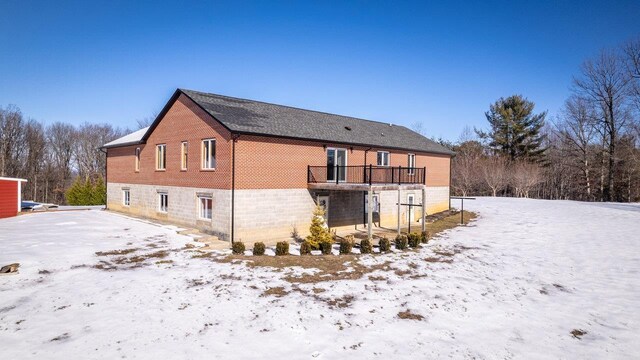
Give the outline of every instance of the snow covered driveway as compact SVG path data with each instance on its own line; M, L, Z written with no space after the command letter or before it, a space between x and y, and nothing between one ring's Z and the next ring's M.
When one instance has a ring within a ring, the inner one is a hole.
M191 239L169 229L100 211L42 213L0 220L0 264L21 262L20 275L0 277L0 347L3 358L185 358L364 358L572 358L637 358L640 352L640 204L589 204L576 202L481 198L464 205L481 216L468 227L453 229L417 251L361 257L349 265L340 280L302 280L318 271L300 268L275 269L217 261L190 248Z

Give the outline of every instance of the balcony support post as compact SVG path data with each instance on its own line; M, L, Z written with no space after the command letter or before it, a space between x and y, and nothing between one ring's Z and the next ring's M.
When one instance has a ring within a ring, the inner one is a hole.
M422 232L426 231L426 214L427 210L426 197L426 186L423 186L422 189L421 193L422 197L422 206L421 225L421 230Z
M368 206L367 223L367 232L369 241L372 241L372 235L373 213L373 193L372 188L373 187L369 186L368 195L368 201L367 208Z
M399 186L398 191L397 211L397 235L400 235L401 233L401 191Z

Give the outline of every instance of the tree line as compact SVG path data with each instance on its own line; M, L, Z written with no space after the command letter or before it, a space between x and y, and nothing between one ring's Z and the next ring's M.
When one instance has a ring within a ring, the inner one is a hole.
M532 197L548 199L571 199L589 201L614 201L631 202L640 200L640 38L616 48L603 50L596 56L584 62L572 82L569 95L559 115L549 120L546 111L536 113L534 103L520 94L498 99L485 114L488 124L488 129L465 129L457 142L437 140L457 153L452 162L452 189L455 195L478 195ZM100 146L130 132L110 125L85 123L79 126L58 122L46 126L33 119L25 118L18 107L11 105L0 109L0 176L20 177L28 180L22 190L24 199L55 204L104 202L105 154L99 150ZM151 118L138 120L139 127L147 126ZM422 125L414 124L414 130L422 133Z
M487 130L466 128L457 142L439 141L458 153L452 162L452 189L456 195L478 195L532 197L548 199L570 199L588 201L612 201L631 202L640 200L640 38L617 48L602 50L596 57L585 60L572 82L570 92L559 115L549 120L546 112L535 113L533 102L518 94L497 100L485 114L489 126Z
M98 149L104 144L130 132L128 129L122 129L106 124L95 124L87 123L77 126L62 122L57 122L47 126L38 121L24 116L19 108L12 105L0 109L0 176L25 178L29 181L23 184L22 191L23 199L39 202L61 204L80 204L84 205L104 203L105 182L105 154Z

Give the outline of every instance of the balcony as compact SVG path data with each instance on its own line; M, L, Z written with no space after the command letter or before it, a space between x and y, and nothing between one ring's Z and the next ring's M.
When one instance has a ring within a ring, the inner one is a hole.
M426 178L426 167L420 168L400 167L388 167L368 165L358 165L356 166L308 166L307 182L310 188L341 188L358 190L373 186L379 187L396 188L400 186L404 188L410 185L424 185Z

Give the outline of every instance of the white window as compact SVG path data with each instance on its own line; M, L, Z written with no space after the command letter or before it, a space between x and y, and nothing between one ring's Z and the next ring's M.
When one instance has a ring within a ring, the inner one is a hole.
M378 151L377 154L377 165L380 166L389 166L389 152L383 151Z
M168 211L168 194L166 193L159 193L159 204L158 211L165 213Z
M181 143L181 170L187 170L188 156L188 143L185 141Z
M135 171L140 171L140 151L141 151L139 147L135 149Z
M130 191L129 189L125 189L124 191L123 189L123 205L125 206L129 206L130 204Z
M415 173L415 154L408 154L408 174L410 175L414 175Z
M202 169L215 169L216 165L215 152L215 139L206 139L202 141Z
M206 196L200 196L198 197L199 201L199 218L211 220L212 218L212 197Z
M161 145L157 145L156 152L156 169L159 170L165 170L166 168L166 144L159 144Z

